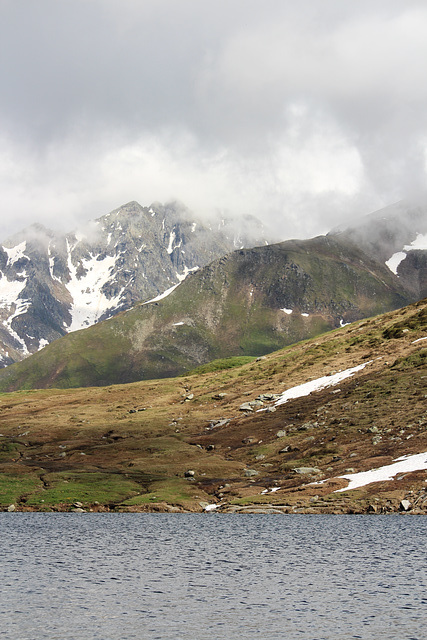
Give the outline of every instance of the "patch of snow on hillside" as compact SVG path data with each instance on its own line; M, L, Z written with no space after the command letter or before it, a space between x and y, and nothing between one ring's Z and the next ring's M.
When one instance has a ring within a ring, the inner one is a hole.
M26 257L24 253L26 249L26 241L24 241L11 248L3 247L3 249L7 255L8 259L7 266L11 266L21 258Z
M427 469L427 453L423 453L405 456L398 458L390 464L382 467L364 472L339 476L339 478L350 480L348 486L344 488L336 490L335 493L347 491L362 487L375 482L381 482L393 480L397 474Z
M196 230L197 224L198 223L193 222L192 224L191 231L192 233Z
M413 344L423 341L427 339L427 335L426 337L422 337L413 341L411 344Z
M293 313L293 310L292 309L282 308L280 310L289 315Z
M74 331L93 325L108 309L117 307L123 290L114 298L108 299L102 291L102 287L108 282L117 259L113 256L107 256L102 260L98 260L96 255L81 261L82 266L85 270L85 275L79 278L77 276L77 267L72 263L71 252L69 249L68 256L68 266L71 278L70 282L66 285L73 301L70 312L72 319L71 323L68 328L69 332Z
M179 283L174 285L161 294L160 294L154 298L142 303L143 305L151 303L156 302L165 298L181 284Z
M287 401L301 397L306 396L315 391L319 391L338 384L345 379L352 376L357 372L363 369L373 361L369 361L362 364L337 373L329 376L325 376L296 386L289 389L282 393L280 399L274 404L277 406L287 402Z
M177 322L172 325L174 326L181 326L185 324L184 322L180 321L181 322Z
M49 341L43 338L41 340L40 338L38 350L40 350L49 344Z
M305 318L309 317L309 314L307 313L301 313L302 318L303 317L307 317Z
M175 232L173 229L170 233L169 242L167 250L167 253L170 254L173 252L173 244L175 240L176 236Z
M184 266L184 272L181 274L180 275L177 271L176 274L177 277L180 283L181 282L188 276L188 274L196 271L200 269L198 268L200 267L196 266L190 269L189 270L187 266Z
M398 252L394 254L393 254L390 259L386 261L386 265L396 276L397 274L397 269L400 264L406 257L406 253L402 252Z
M422 234L418 233L414 241L409 245L405 245L402 250L392 255L390 259L386 261L386 265L396 276L398 267L402 261L406 258L407 252L413 250L427 250L427 234Z

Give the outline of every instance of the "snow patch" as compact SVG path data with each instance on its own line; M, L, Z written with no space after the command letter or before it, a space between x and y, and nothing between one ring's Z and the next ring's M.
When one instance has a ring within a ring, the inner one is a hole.
M167 249L167 253L170 254L173 252L173 244L175 240L176 236L175 232L173 229L170 233L169 240L168 248Z
M11 266L16 262L23 257L28 258L25 254L26 246L26 241L24 241L11 248L3 247L3 251L4 250L8 257L7 266Z
M293 313L293 310L292 309L282 308L280 310L287 314L288 315L289 315Z
M183 321L179 321L181 322L174 323L173 326L181 326L185 324Z
M161 294L160 294L154 298L142 303L143 305L159 301L165 298L171 294L180 284L180 283L174 285Z
M40 338L38 350L40 350L49 344L49 341L43 338L41 340Z
M190 269L187 269L189 268L185 266L184 268L184 272L181 274L180 275L177 271L176 274L177 277L180 283L181 282L188 276L188 274L196 271L199 270L199 267L197 266Z
M292 399L306 396L315 391L319 391L329 387L334 386L347 378L352 376L357 372L363 369L373 361L369 361L362 364L337 373L329 376L324 376L320 378L313 380L307 382L289 389L282 393L280 399L274 404L277 406L287 402Z
M422 337L413 341L411 344L413 344L423 341L427 339L427 335L426 337Z
M108 309L118 307L124 287L115 298L108 299L102 291L102 287L108 282L117 260L114 256L107 256L102 260L91 254L90 259L81 259L81 265L86 273L79 278L77 274L78 267L72 263L72 250L67 241L68 255L68 264L71 280L66 285L73 301L70 311L72 319L67 331L75 331L93 325Z
M392 464L386 465L382 467L364 472L339 476L339 478L350 480L348 486L344 488L336 490L335 493L347 491L362 487L375 482L392 481L396 475L400 473L407 473L412 471L427 470L427 452L423 453L403 456L394 460Z
M302 318L303 317L307 317L305 318L309 317L309 314L304 312L305 313L301 313Z
M402 250L392 255L390 259L386 261L386 265L396 276L398 267L402 261L406 258L407 252L413 250L427 250L427 234L422 234L418 233L414 241L409 245L405 245Z
M214 503L210 504L209 504L204 507L204 511L207 512L213 511L218 508L218 505Z

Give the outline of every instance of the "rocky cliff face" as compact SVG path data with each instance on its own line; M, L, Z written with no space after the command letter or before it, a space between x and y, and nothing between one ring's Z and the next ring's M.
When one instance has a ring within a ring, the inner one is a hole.
M32 226L0 246L0 367L20 360L67 333L84 328L127 309L139 301L155 297L182 281L188 273L249 242L263 242L262 225L258 222L250 228L257 230L252 238L231 228L223 219L214 227L205 225L182 206L154 204L145 208L135 202L131 202L96 220L80 231L60 236L39 225Z

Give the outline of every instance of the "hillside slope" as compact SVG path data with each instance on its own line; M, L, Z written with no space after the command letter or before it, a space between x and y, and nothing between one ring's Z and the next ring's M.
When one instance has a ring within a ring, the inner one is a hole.
M168 511L216 511L254 513L427 513L427 347L427 299L405 308L353 324L244 364L238 359L216 361L203 369L181 377L100 388L17 392L0 396L0 504L3 509L17 510ZM369 475L362 478L357 474L371 470Z
M345 323L400 307L411 301L395 276L387 267L371 260L351 244L328 237L320 237L306 241L288 241L283 243L233 252L191 275L167 297L148 304L142 304L111 319L68 335L23 361L0 371L0 390L8 391L23 388L96 386L177 375L213 359L237 355L258 356L337 327Z

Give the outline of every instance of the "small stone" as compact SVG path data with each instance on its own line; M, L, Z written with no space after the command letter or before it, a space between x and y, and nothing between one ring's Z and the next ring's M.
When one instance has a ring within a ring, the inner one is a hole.
M226 393L222 392L217 394L216 394L212 396L212 399L216 400L220 400L224 399L227 395Z
M412 505L410 501L406 499L403 499L400 503L400 510L403 511L408 511L411 507Z
M246 402L241 405L240 404L239 410L242 411L246 411L253 412L254 410L254 409L249 402Z
M276 437L278 438L282 438L286 436L286 431L284 430L280 430L276 433Z
M322 473L320 469L316 467L298 467L291 470L295 472L295 473L303 475L308 474L318 474Z
M10 512L14 512L16 511L16 507L15 504L12 504L8 506L7 511Z
M83 506L83 504L81 502L77 501L74 504L73 502L73 507L80 508L84 507Z
M255 459L258 461L264 460L266 456L263 454L259 454L261 455L257 455Z
M75 513L85 513L86 511L84 509L80 508L72 508L71 511Z
M245 469L244 472L244 476L247 477L253 477L259 475L259 472L255 470L251 469Z
M195 475L195 471L193 470L188 470L184 472L184 477L188 478L196 476Z

